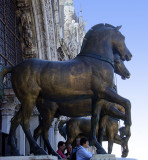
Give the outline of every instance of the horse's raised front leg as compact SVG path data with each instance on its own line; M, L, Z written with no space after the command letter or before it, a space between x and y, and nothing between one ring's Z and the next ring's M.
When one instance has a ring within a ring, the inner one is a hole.
M100 114L102 106L104 101L95 101L94 99L92 106L92 110L91 125L91 131L90 142L90 146L94 146L93 145L97 148L97 153L100 154L106 154L106 152L98 142L96 138L96 129L99 124Z
M109 106L108 113L109 116L116 118L121 119L125 121L125 114L124 114L113 106Z
M113 102L119 104L125 108L125 120L126 136L126 140L127 142L130 137L131 135L130 129L131 123L131 104L129 100L124 98L120 96L111 89L110 88L106 88L106 90L103 90L105 91L101 94L101 98L105 99L111 102Z
M39 146L36 142L32 136L32 135L29 128L30 128L30 126L29 121L35 104L35 100L32 96L34 95L30 95L29 98L25 97L25 101L22 102L22 117L23 119L21 123L22 127L27 138L30 146L30 153L34 153L36 155L47 155L47 153L41 148Z
M121 145L122 149L122 157L127 157L129 150L128 149L128 145L126 140L125 142L123 137L122 139L118 134L116 135L115 135L114 139L114 143Z

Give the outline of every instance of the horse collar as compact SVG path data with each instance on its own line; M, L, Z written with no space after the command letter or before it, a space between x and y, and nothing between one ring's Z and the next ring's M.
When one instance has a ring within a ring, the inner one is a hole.
M81 53L76 56L80 56L89 57L99 60L104 61L108 63L114 68L114 63L111 59L98 55L95 53L87 53L79 52Z

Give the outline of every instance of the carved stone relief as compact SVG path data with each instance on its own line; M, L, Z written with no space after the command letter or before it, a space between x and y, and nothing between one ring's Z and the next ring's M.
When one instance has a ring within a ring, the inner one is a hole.
M34 26L31 14L31 6L30 1L26 0L17 0L17 9L16 13L17 17L18 18L20 23L19 24L19 30L21 37L23 56L23 59L27 59L37 57L37 52L36 48L35 39L33 31L33 26Z

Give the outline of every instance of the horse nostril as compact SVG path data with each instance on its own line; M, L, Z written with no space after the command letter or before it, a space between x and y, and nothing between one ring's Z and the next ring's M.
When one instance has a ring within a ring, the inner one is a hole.
M127 75L129 77L132 75L128 72Z
M125 57L127 61L131 60L131 56L126 55Z

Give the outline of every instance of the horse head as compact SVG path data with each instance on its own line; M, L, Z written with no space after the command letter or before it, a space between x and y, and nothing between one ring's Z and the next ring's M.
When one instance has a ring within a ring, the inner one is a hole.
M123 61L125 60L129 61L130 59L131 61L132 55L126 46L125 42L125 38L119 31L119 29L122 27L115 27L109 24L98 24L94 26L86 33L86 34L83 40L81 51L82 54L89 53L93 53L98 54L105 57L106 58L111 58L109 59L113 60L113 53L118 53ZM110 54L111 52L112 54L112 55Z
M113 51L116 52L116 51L118 52L120 56L123 61L125 60L129 61L130 59L131 61L132 55L128 49L125 43L125 38L119 31L119 29L122 27L120 26L115 27L108 24L105 25L113 28L112 32L111 41L113 47Z
M126 67L125 68L124 62L123 62L118 54L114 54L114 67L115 71L114 69L115 73L116 73L121 76L121 78L125 80L126 78L130 78L130 73Z

